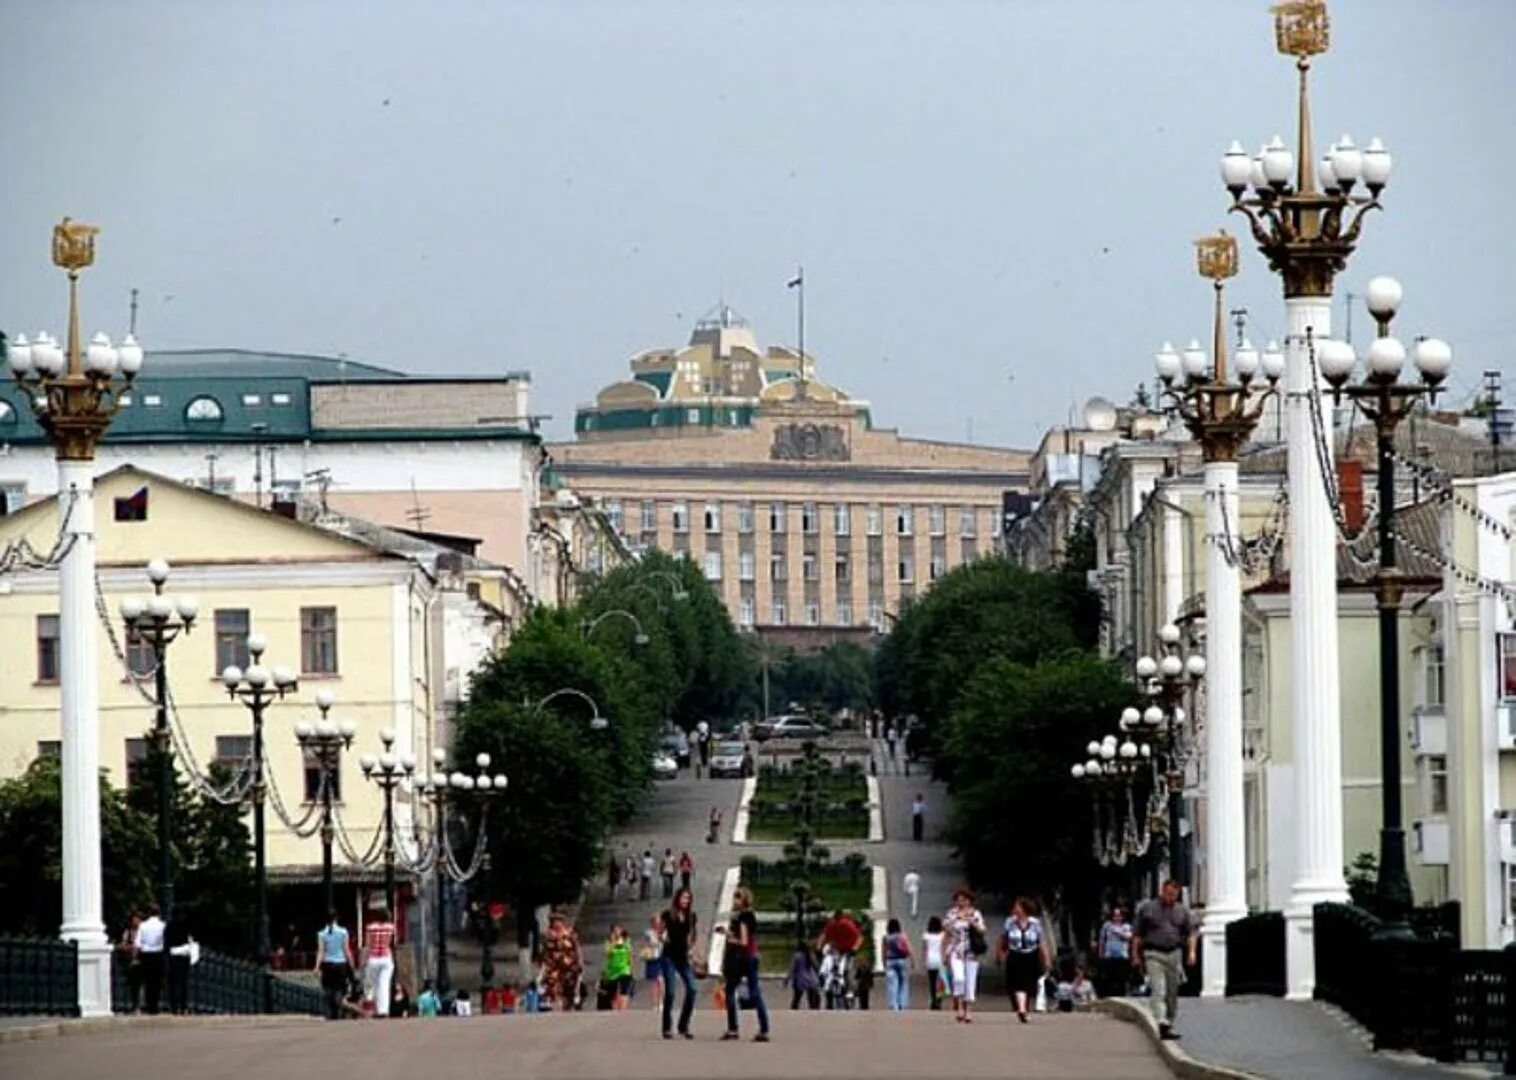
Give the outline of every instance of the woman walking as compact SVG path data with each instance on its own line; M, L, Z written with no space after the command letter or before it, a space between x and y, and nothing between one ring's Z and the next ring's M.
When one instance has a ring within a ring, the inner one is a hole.
M922 936L922 952L929 984L929 1006L931 1011L940 1011L941 1004L943 971L943 925L940 917L934 915L929 918L926 929Z
M898 918L892 918L888 921L883 945L886 974L887 1001L890 1011L905 1011L908 1007L910 974L915 966L908 935L903 932Z
M803 997L812 1011L820 1008L820 981L814 957L808 945L798 944L793 955L791 969L782 983L792 989L791 1010L798 1010Z
M672 1013L676 992L676 977L685 989L678 1027L679 1034L688 1040L693 1038L690 1028L695 1003L696 989L692 958L698 954L697 916L693 909L693 897L689 888L682 887L676 891L670 907L662 916L662 954L664 978L666 983L662 1005L662 1035L665 1040L673 1037Z
M389 909L380 909L364 929L364 942L362 962L365 980L371 992L375 1018L388 1017L391 1003L391 989L394 971L393 947L397 929L391 920Z
M1006 985L1021 1023L1028 1023L1028 1004L1030 997L1036 993L1037 983L1051 966L1050 948L1040 920L1033 916L1031 901L1023 897L1016 900L1006 921L999 947L1005 966Z
M1100 929L1097 945L1098 965L1098 991L1101 997L1124 996L1129 986L1131 967L1131 943L1133 932L1132 925L1127 921L1124 909L1118 904L1112 907L1109 917Z
M662 940L663 926L661 915L656 914L651 917L648 928L643 933L643 939L639 954L643 963L644 981L651 987L654 1010L661 1010L664 988L664 967L662 958L663 948Z
M945 957L948 964L955 1017L958 1022L972 1023L972 1006L976 997L980 958L986 950L985 923L982 913L976 908L974 894L965 887L954 892L953 903L943 921L945 940Z
M769 1018L759 982L759 960L756 917L752 909L751 893L745 888L738 888L733 898L733 917L728 928L724 964L727 1028L722 1037L723 1041L739 1039L738 1010L738 988L745 982L749 1001L757 1013L759 1032L753 1041L769 1042Z
M549 918L549 925L542 943L542 976L543 996L555 1009L565 1013L573 1012L583 972L583 959L578 935L561 912L553 911Z

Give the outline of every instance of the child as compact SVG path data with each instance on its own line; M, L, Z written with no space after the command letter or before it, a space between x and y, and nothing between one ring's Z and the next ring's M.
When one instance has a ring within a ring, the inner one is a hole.
M500 1010L501 1014L514 1013L517 1007L517 996L514 984L508 982L501 990L499 999L500 1003Z
M417 999L417 1015L424 1018L438 1017L440 1009L440 1002L433 985L432 981L429 979L424 981L423 988Z
M523 1011L530 1015L540 1012L540 990L538 982L534 981L527 984L523 993Z
M842 1007L846 992L838 986L841 963L841 957L830 944L823 946L822 959L819 971L820 985L825 988L827 1009L832 1010Z
M652 989L654 1011L661 1010L663 990L662 936L663 922L661 915L656 914L651 917L648 929L644 931L639 954L644 966L644 979ZM672 868L666 876L671 890ZM666 856L670 867L672 867L672 858Z
M1072 979L1059 981L1056 991L1057 1006L1060 1012L1087 1011L1095 997L1094 986L1087 977L1083 967L1075 967Z
M867 1011L874 982L875 976L871 954L864 950L860 950L855 956L855 970L856 996L859 1009Z
M472 1017L472 1005L468 990L459 990L454 1006L454 1015L461 1017Z
M606 958L602 982L611 990L612 998L611 1008L615 1011L625 1011L632 992L632 950L625 928L619 924L613 924L606 950Z
M818 1010L820 1003L820 982L810 948L802 945L796 949L793 955L791 968L782 983L792 989L792 1010L798 1009L803 998L807 1000L810 1010Z

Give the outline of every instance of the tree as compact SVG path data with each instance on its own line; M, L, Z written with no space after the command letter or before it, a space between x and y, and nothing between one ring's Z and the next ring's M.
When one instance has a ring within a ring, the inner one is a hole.
M1087 742L1103 737L1123 708L1134 702L1134 690L1116 666L1086 653L1075 652L1029 665L1002 659L988 661L972 678L950 720L942 746L951 763L953 806L947 834L962 855L968 876L975 883L1003 895L1066 896L1090 903L1099 874L1088 855L1092 824L1089 792L1069 774L1072 763L1085 759Z
M49 937L57 935L62 919L62 838L61 761L51 756L35 760L21 776L0 783L0 908L0 931ZM123 926L130 911L152 901L155 842L152 822L127 804L124 794L100 776L100 808L103 916L109 930Z
M835 642L814 653L786 652L770 672L770 692L773 701L782 704L794 702L831 713L847 710L858 712L870 710L875 702L873 660L870 650L853 642Z

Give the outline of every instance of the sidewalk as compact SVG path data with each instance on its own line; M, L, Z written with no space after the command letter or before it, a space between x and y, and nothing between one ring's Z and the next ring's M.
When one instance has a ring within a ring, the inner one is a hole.
M1420 1077L1491 1076L1500 1074L1495 1064L1440 1065L1412 1055L1373 1053L1363 1032L1334 1010L1315 1002L1290 1002L1279 998L1246 996L1226 999L1181 999L1177 1026L1182 1039L1161 1045L1178 1075L1250 1076L1278 1080L1403 1080ZM1158 1036L1145 998L1129 998L1103 1002L1102 1009L1142 1026L1156 1042Z

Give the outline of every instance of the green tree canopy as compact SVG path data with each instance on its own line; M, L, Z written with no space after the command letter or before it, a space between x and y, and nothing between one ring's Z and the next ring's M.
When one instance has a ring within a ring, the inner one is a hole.
M819 708L831 714L845 709L857 712L871 710L875 701L873 652L856 642L834 642L815 652L803 653L787 650L770 666L770 697L773 710L785 709L791 701L807 708Z

